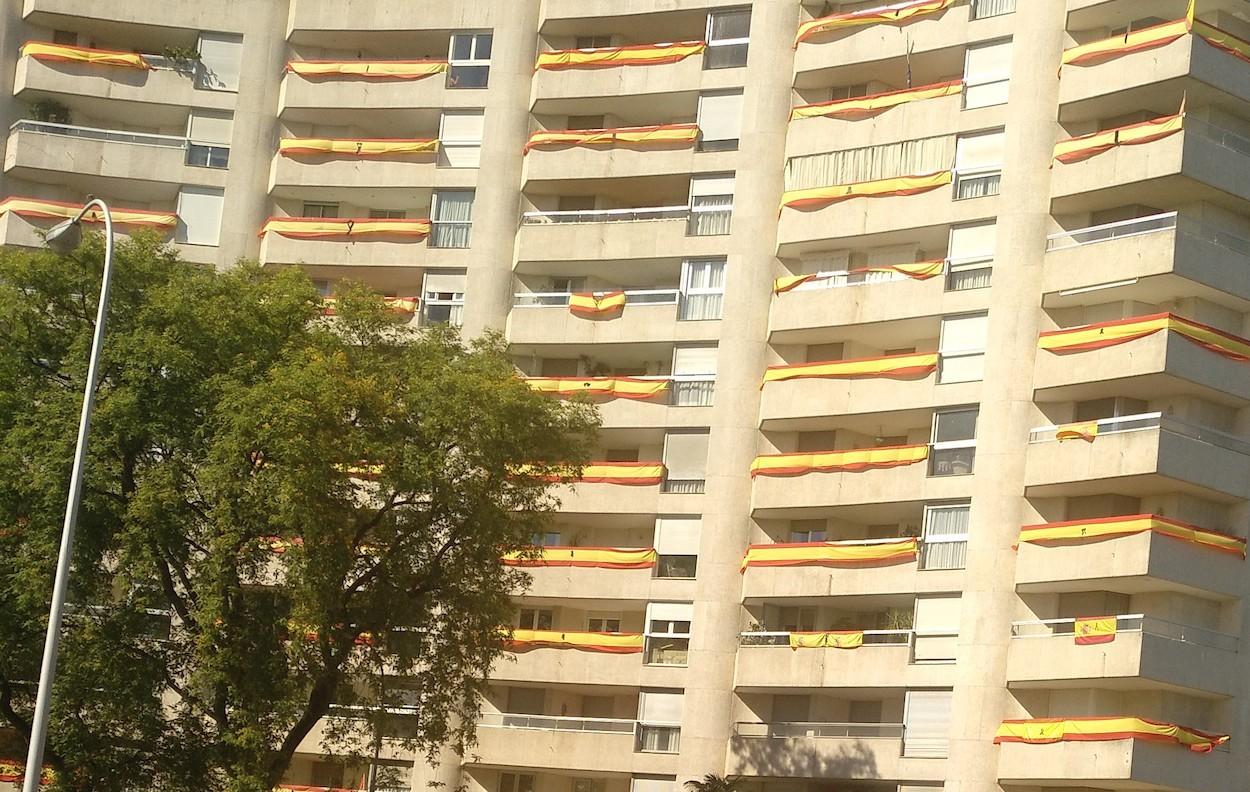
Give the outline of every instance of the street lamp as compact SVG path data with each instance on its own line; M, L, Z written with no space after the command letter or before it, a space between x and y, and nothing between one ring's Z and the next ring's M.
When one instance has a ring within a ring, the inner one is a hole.
M94 206L102 216L105 229L105 252L103 274L82 408L55 578L24 777L23 792L37 792L41 778L52 688L56 670L60 631L72 558L72 549L82 489L82 476L91 416L98 376L98 366L104 334L112 272L114 244L111 213L104 201L88 196L88 201L76 216L53 227L45 236L45 243L56 252L66 254L75 249L81 240L81 221Z

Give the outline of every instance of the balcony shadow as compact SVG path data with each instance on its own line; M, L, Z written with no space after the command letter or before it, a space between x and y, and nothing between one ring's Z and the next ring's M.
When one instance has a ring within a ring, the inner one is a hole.
M876 752L862 739L823 739L732 737L730 741L730 770L732 774L758 777L861 780L880 778ZM897 741L893 741L885 741L897 745Z

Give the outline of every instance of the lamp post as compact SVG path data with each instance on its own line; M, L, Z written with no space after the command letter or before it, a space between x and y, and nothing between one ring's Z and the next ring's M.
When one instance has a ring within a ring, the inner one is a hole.
M72 558L72 550L81 495L83 470L105 326L111 281L114 245L111 214L108 206L101 200L88 196L89 200L75 217L54 226L45 237L46 246L59 253L66 254L77 248L82 236L81 221L94 206L102 216L105 228L105 254L102 281L69 490L52 596L28 752L24 775L23 792L37 792L40 784L52 689L56 670L60 631Z

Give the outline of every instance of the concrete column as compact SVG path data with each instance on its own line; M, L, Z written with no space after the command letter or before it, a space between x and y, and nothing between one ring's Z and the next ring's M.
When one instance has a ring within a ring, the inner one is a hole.
M990 742L1001 719L1009 716L1011 697L1006 688L1006 659L1015 602L1015 543L1024 511L1025 446L1034 415L1032 377L1041 313L1041 279L1049 217L1050 163L1056 132L1059 66L1063 44L1066 13L1064 0L1034 0L1018 4L1006 132L1006 147L989 318L989 339L980 409L968 555L964 588L946 789L973 792L997 791L997 748Z
M725 247L729 255L709 453L692 638L685 693L678 781L725 771L726 751L734 719L733 688L740 619L740 561L749 537L751 481L747 474L757 446L759 386L766 361L768 319L777 240L777 209L783 189L783 171L793 55L790 44L799 20L799 0L764 0L753 3L740 147L738 151L732 232Z
M520 153L529 131L529 103L538 31L538 0L513 0L495 21L488 92L484 92L485 107L485 129L473 213L472 248L474 253L469 270L463 331L466 338L474 337L489 329L503 330L511 303L512 281L511 265L519 216L522 159Z

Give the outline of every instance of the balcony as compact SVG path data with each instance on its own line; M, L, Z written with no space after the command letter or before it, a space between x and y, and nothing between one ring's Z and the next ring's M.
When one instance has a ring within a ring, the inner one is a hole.
M939 384L937 374L932 372L918 378L863 377L841 378L824 378L816 377L783 382L769 382L763 388L760 402L759 423L763 429L782 431L808 419L912 410L923 410L978 402L981 391L981 381ZM939 356L932 352L935 361Z
M1177 745L1140 740L1124 740L1091 742L1062 742L1045 745L1010 743L1000 746L998 772L999 783L1005 787L1076 787L1165 790L1169 792L1226 792L1228 774L1234 772L1228 751L1218 750L1208 754L1195 753Z
M1250 240L1186 216L1173 212L1062 232L1049 237L1044 272L1045 308L1080 306L1084 291L1098 286L1099 295L1156 304L1183 296L1194 296L1244 312L1250 299L1250 287L1243 276L1245 256L1250 256Z
M314 123L328 110L353 113L377 111L408 111L425 109L481 107L483 95L473 90L447 90L445 74L436 74L415 80L366 79L348 76L332 77L307 77L288 72L282 79L279 94L278 115L285 120Z
M584 469L584 475L591 480L582 480L556 491L561 503L560 511L568 513L623 514L699 513L702 495L665 493L663 483L664 470L662 463L629 463L591 462ZM613 479L616 473L632 483L612 483L606 479ZM646 477L634 478L640 471L646 473ZM650 475L654 469L660 471L654 476Z
M673 117L679 105L687 105L690 97L695 92L740 87L743 77L740 69L703 69L703 54L696 53L672 63L587 69L538 69L534 75L532 95L532 111L537 114L566 115L588 107L586 100L601 100L609 98L614 102L651 100L658 117Z
M489 29L503 22L502 9L497 11L488 5L465 5L457 0L430 0L422 3L420 15L413 15L407 0L375 0L347 15L340 0L292 0L287 35L288 39L298 42L310 34L327 33L352 33L379 34L397 31L451 30L458 29Z
M11 128L5 160L5 172L18 178L38 182L63 182L65 173L81 177L85 187L95 187L102 180L129 180L129 184L116 186L108 191L132 201L173 200L182 184L224 187L226 180L225 163L229 155L229 148L197 144L181 137L154 135L30 121L18 121ZM196 167L187 163L202 155L208 161L220 162L220 167Z
M350 239L343 237L304 238L288 236L272 231L264 232L260 248L259 260L264 265L303 264L351 268L356 267L398 267L409 268L436 265L449 268L466 268L471 258L469 247L439 247L429 243L440 233L436 221L430 238L414 238L392 237Z
M577 651L572 649L540 648L525 652L505 654L492 668L489 679L498 682L537 683L580 685L600 685L608 681L615 685L635 686L646 684L674 683L677 688L681 686L680 676L684 669L644 666L642 653L622 654ZM661 681L656 682L656 670Z
M524 159L522 180L524 184L545 181L667 176L684 173L709 173L734 171L738 157L734 151L715 151L703 152L696 150L696 138L691 138L679 141L638 144L618 143L606 146L570 145L554 149L536 148L528 151ZM697 128L690 125L696 135ZM610 133L618 130L602 130Z
M691 236L689 232L693 221L690 206L667 206L575 211L528 211L523 214L521 227L518 232L517 255L519 261L543 262L556 261L618 261L630 259L713 256L725 253L728 243L727 235Z
M167 66L159 56L145 55L145 59L155 67L148 70L102 67L76 62L49 62L26 56L17 59L13 95L26 101L34 101L46 95L54 95L60 98L70 97L96 104L102 99L118 102L142 104L142 108L129 106L110 109L106 106L99 108L104 113L111 113L119 120L132 120L140 111L145 124L168 125L186 117L188 107L199 107L223 110L233 109L235 102L235 93L196 89L195 73ZM88 16L99 16L96 8Z
M635 752L639 724L634 720L559 717L485 712L479 719L473 761L485 765L540 769L563 772L578 771L589 773L675 773L677 754Z
M1236 662L1238 642L1237 636L1171 622L1139 614L1115 616L1115 631L1111 642L1095 644L1077 644L1075 619L1055 619L1013 622L1007 669L1008 684L1016 689L1084 688L1095 682L1100 688L1148 691L1160 687L1207 696L1233 696L1237 687L1226 671Z
M909 630L864 630L863 647L851 650L831 648L791 650L789 632L741 633L736 667L735 688L764 691L797 688L834 688L951 687L954 683L954 664L917 664L913 662L913 633Z
M939 759L904 757L903 724L869 723L740 723L735 724L735 734L730 740L727 770L729 774L771 778L849 779L905 779L919 781L942 781L946 773L945 761Z
M558 397L581 394L591 399L598 407L603 428L673 427L691 428L708 426L709 418L706 408L712 405L714 397L715 377L711 375L659 375L655 376L619 378L634 383L665 384L658 394L642 398L627 398L614 394L605 394L586 388L591 384L607 385L618 378L542 378L527 378L533 388L536 382L544 383L542 388L555 387L555 391L544 391ZM562 390L565 384L575 386L568 390Z
M24 0L22 14L25 21L34 26L56 28L68 17L76 20L97 20L101 22L197 30L236 30L243 29L221 18L221 7L213 4L155 4L140 0L120 0L102 6L95 0Z
M804 563L782 566L747 564L743 570L742 596L744 601L765 601L777 599L840 596L864 596L910 594L957 590L962 587L963 569L944 570L938 569L921 571L917 561L919 548L913 547L911 554L901 553L896 557L873 562L861 561L854 563ZM896 540L854 540L825 543L832 548L842 548L852 553L869 551L878 546L894 547L904 542L917 540L900 539ZM765 549L784 545L762 545Z
M1174 491L1188 492L1222 502L1250 498L1250 444L1239 438L1156 413L1098 420L1095 441L1056 441L1057 426L1040 427L1031 432L1026 457L1025 483L1027 497L1072 497L1100 494L1113 490L1121 495L1136 496Z
M285 196L336 193L333 197L340 198L355 191L431 189L473 189L477 182L477 168L440 168L436 162L437 155L432 153L423 155L372 157L322 155L318 156L292 156L276 154L272 162L268 188L270 193Z
M546 22L561 20L576 21L595 18L608 17L639 16L645 14L654 14L656 10L655 4L650 0L546 0L542 8L542 19ZM693 11L723 7L733 7L741 5L735 0L670 0L665 5L665 10L680 11Z
M570 294L529 292L515 294L514 308L509 317L508 328L510 341L520 344L581 344L715 341L720 335L720 323L716 321L680 321L682 295L679 289L639 289L623 291L626 301L623 311L601 319L579 317L568 309Z

